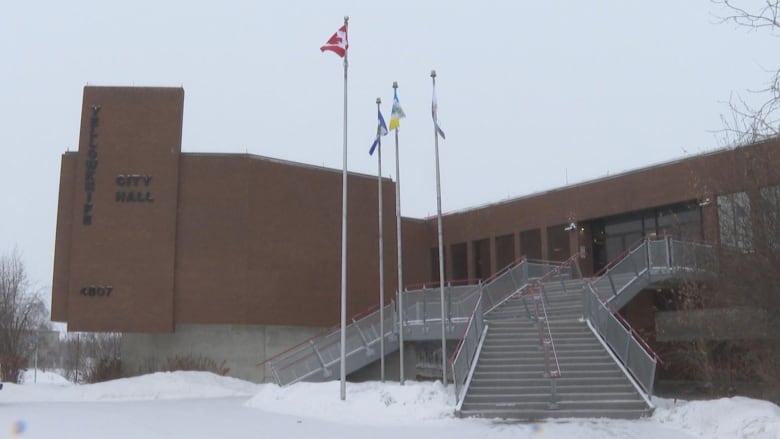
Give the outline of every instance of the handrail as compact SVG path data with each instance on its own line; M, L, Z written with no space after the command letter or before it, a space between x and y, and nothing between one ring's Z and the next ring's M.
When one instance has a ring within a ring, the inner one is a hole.
M412 291L422 289L436 288L440 287L440 281L431 281L429 282L425 282L419 283L409 284L405 287L404 291ZM477 278L465 278L467 279L447 280L445 282L445 287L448 286L479 285L477 283L481 280Z
M534 309L537 321L537 327L541 345L543 350L546 369L549 378L555 379L561 376L560 366L557 355L552 334L550 328L544 300L537 295L535 301ZM551 360L550 362L551 355L551 353L555 364L555 370L552 369ZM545 338L542 321L546 329L547 335L549 339ZM542 316L539 315L539 304L541 301L542 312Z
M459 377L455 367L461 355L464 351L463 346L473 328L476 328L475 335L476 339L474 345L474 349L478 351L484 332L485 327L483 318L481 286L480 284L480 293L465 329L454 352L449 359L448 366L452 373L453 383L456 389L456 400L460 400L461 392L460 386L466 383L461 383L462 378L468 378L468 371L465 377ZM471 352L466 348L466 354L470 356L467 360L467 370L471 370L475 357L471 356L477 353ZM483 327L481 328L475 326L475 325Z
M262 361L256 364L256 367L259 367L298 348L308 344L312 341L331 333L336 329L340 328L340 324L334 324L297 344ZM379 304L375 304L351 316L348 320L351 321L357 320L370 314L379 309Z
M612 260L590 280L589 279L588 284L591 290L616 318L626 330L628 330L647 352L655 358L659 363L664 364L661 358L649 345L644 339L612 305L602 300L601 291L593 284L597 282L626 259L630 255L641 247L646 246L652 241L667 241L667 252L672 251L669 247L669 237L664 235L659 237L644 237L634 243L626 249L617 257Z
M600 294L596 293L599 289L593 285L593 281L592 280L587 283L598 299L616 318L626 330L628 330L650 355L651 354L660 364L664 365L665 363L662 359L649 345L644 339L616 309L612 304L601 301Z
M481 293L480 296L477 300L475 304L468 322L458 344L455 349L453 353L450 357L449 363L451 368L452 363L456 360L464 343L465 337L473 323L474 317L479 306L482 300ZM480 289L481 291L481 284Z
M525 293L521 292L518 296L519 297L532 294L538 288L541 283L548 281L552 277L559 275L564 267L569 267L580 257L579 253L576 253L563 262L556 262L558 265L541 277L534 280L535 281L527 286L530 288L523 288L531 293Z
M652 240L661 240L657 238L642 237L634 242L606 264L599 270L593 274L592 278L595 279L601 278L604 275L621 261L629 254L634 250L642 245L647 241Z

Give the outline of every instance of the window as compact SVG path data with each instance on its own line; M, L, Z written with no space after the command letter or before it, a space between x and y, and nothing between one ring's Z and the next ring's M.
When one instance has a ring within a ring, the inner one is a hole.
M657 213L657 230L660 235L669 235L677 239L689 241L698 241L702 239L701 213L700 207L696 204L691 204L687 205L677 205L659 209Z
M521 254L525 255L529 259L542 259L541 248L541 233L540 229L530 230L521 232L520 235Z
M500 270L512 263L515 259L515 242L513 233L506 235L495 237L496 255L496 266L497 270Z
M718 196L718 218L720 230L720 238L721 244L735 247L741 250L747 251L753 249L752 240L752 232L750 214L750 204L748 195L744 192L736 193Z
M468 278L467 243L464 242L451 245L452 271L453 275L452 280L463 280Z
M491 274L490 239L480 239L482 240L473 241L472 243L474 263L474 274L477 279L487 279Z
M547 259L553 261L565 261L570 255L570 245L569 241L570 237L570 233L577 233L566 230L567 224L560 224L546 228L547 236Z
M438 282L440 278L439 253L439 247L430 248L431 277L431 281ZM444 278L447 279L446 262L446 255L445 258L444 270L445 268Z

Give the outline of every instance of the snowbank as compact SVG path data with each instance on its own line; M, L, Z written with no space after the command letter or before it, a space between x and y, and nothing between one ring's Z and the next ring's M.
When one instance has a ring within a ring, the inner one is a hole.
M42 383L39 378L37 385L31 385L33 380L25 380L28 384L19 385L7 383L2 391L4 401L28 402L33 401L80 401L125 400L185 399L196 398L248 397L256 393L258 388L257 384L233 378L225 377L206 372L163 372L93 384L77 385L66 382Z
M652 419L660 424L671 424L683 430L694 433L706 438L725 438L776 439L780 438L780 407L770 402L740 397L704 401L681 401L661 404L656 410Z
M392 382L384 384L378 382L356 383L347 383L346 401L340 401L340 382L333 381L324 383L300 383L287 387L280 387L274 384L265 384L260 386L260 391L245 405L265 411L318 419L336 423L376 425L408 425L426 421L432 421L453 418L455 399L453 386L443 387L440 382L408 382L403 386Z

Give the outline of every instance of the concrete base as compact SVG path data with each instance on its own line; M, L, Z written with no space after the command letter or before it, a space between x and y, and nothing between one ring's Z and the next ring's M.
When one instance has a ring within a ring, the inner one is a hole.
M228 370L225 375L259 383L274 381L269 367L256 364L316 335L325 329L320 327L281 326L263 325L225 325L183 324L177 325L174 333L165 334L127 333L122 335L121 350L123 374L130 376L159 370L168 361L177 357L186 357L211 360L218 366Z

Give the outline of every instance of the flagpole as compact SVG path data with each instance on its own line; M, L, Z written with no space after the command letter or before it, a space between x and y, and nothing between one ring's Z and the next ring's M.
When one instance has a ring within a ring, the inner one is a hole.
M384 272L383 249L383 243L382 188L382 170L381 163L382 151L381 147L382 127L379 125L377 135L378 165L377 183L378 181L378 200L379 252L379 301L380 323L380 376L381 382L385 382L385 371L384 322ZM376 101L378 114L380 113L381 98L377 97Z
M438 130L436 118L434 120L436 177L437 202L438 238L440 289L441 311L441 330L442 352L442 382L445 387L447 386L447 372L446 367L447 357L446 342L445 311L444 274L444 259L443 242L442 221L441 200L440 175L438 137ZM431 75L434 92L435 92L436 76L436 71L432 69Z
M398 133L399 127L395 127L395 154L396 176L396 214L397 248L397 269L398 273L397 294L397 301L399 320L399 349L400 361L399 380L401 385L404 385L405 378L404 375L404 318L403 295L402 246L401 214L400 195L400 171L399 148L399 137ZM397 81L393 81L394 97L398 86Z
M346 51L343 58L344 74L344 93L343 136L343 161L342 184L342 244L341 277L341 326L340 343L341 347L340 358L340 398L343 402L346 398L346 317L347 307L346 303L347 279L347 172L347 104L348 54ZM348 26L349 16L344 16L344 27Z

